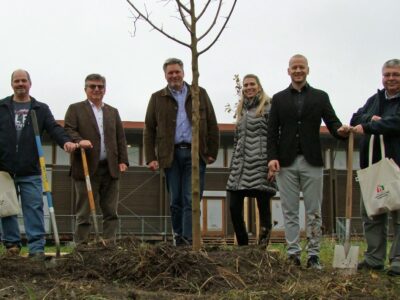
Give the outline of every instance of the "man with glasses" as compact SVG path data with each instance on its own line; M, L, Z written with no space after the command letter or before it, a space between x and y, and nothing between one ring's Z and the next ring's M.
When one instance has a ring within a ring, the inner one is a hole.
M380 90L368 99L365 105L358 110L352 117L350 125L354 126L354 131L363 135L360 144L360 167L365 169L368 165L368 153L373 150L369 148L369 141L372 134L377 135L383 135L385 148L385 156L392 159L400 166L400 59L392 59L384 63L382 70L382 82L384 89ZM362 217L365 235L368 247L365 253L365 258L358 266L359 269L373 270L383 270L387 253L388 213L383 214L368 218L365 208L362 201ZM394 235L389 257L390 266L387 274L400 276L400 211L391 211ZM373 164L381 159L380 154L379 138L376 137L373 152Z
M117 213L119 193L119 181L120 173L126 171L129 165L128 160L126 141L122 123L117 109L103 102L103 98L106 90L106 78L98 74L89 74L85 80L85 92L88 99L70 105L65 115L65 129L79 148L85 148L92 188L96 204L100 207L103 215L103 238L107 241L114 243L118 227L118 217ZM74 180L76 195L76 225L74 239L76 244L87 244L91 227L90 218L90 210L86 185L82 164L81 151L75 151L72 156L71 165L71 173Z

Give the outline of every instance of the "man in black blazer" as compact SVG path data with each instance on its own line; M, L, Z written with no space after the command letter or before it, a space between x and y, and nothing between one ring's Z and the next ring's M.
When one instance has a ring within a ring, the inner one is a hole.
M326 92L311 87L306 80L309 73L308 61L303 55L297 54L292 57L289 62L288 73L291 78L291 83L289 87L273 96L268 125L268 138L267 142L269 177L276 177L279 190L285 226L285 235L288 246L287 251L289 259L296 265L300 265L300 255L302 250L300 246L299 203L300 190L302 191L307 218L308 259L307 267L321 269L319 254L322 219L321 211L323 180L323 162L320 141L320 133L321 119L325 123L331 134L337 138L345 138L348 134L348 126L344 126L337 117Z

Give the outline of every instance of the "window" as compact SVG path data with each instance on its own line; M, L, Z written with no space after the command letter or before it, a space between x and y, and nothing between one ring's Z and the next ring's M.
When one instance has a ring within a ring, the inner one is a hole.
M216 161L210 166L213 167L224 167L224 150L223 148L219 148L218 153L218 154Z
M57 145L56 148L56 164L59 165L70 165L70 155Z
M137 145L128 145L128 157L130 166L138 166L140 163L140 147Z

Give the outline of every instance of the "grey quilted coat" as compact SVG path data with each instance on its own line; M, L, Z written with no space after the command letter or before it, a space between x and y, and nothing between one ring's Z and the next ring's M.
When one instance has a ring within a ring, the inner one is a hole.
M253 190L266 191L275 194L277 190L276 183L267 180L268 171L267 162L267 131L268 115L270 108L270 104L267 104L264 115L260 116L256 116L257 102L252 105L244 105L241 117L236 127L234 147L230 167L231 171L227 183L226 189L231 191L244 190Z

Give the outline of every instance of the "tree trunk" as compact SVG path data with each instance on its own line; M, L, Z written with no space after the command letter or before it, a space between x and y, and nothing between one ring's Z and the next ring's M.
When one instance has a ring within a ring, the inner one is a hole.
M191 150L192 160L192 234L193 250L197 251L201 248L200 225L200 195L199 172L199 87L198 83L199 79L198 61L197 40L196 32L195 7L194 0L191 0L191 16L192 20L191 27L191 41L192 63L192 74L193 74L191 87L192 103L192 146Z

